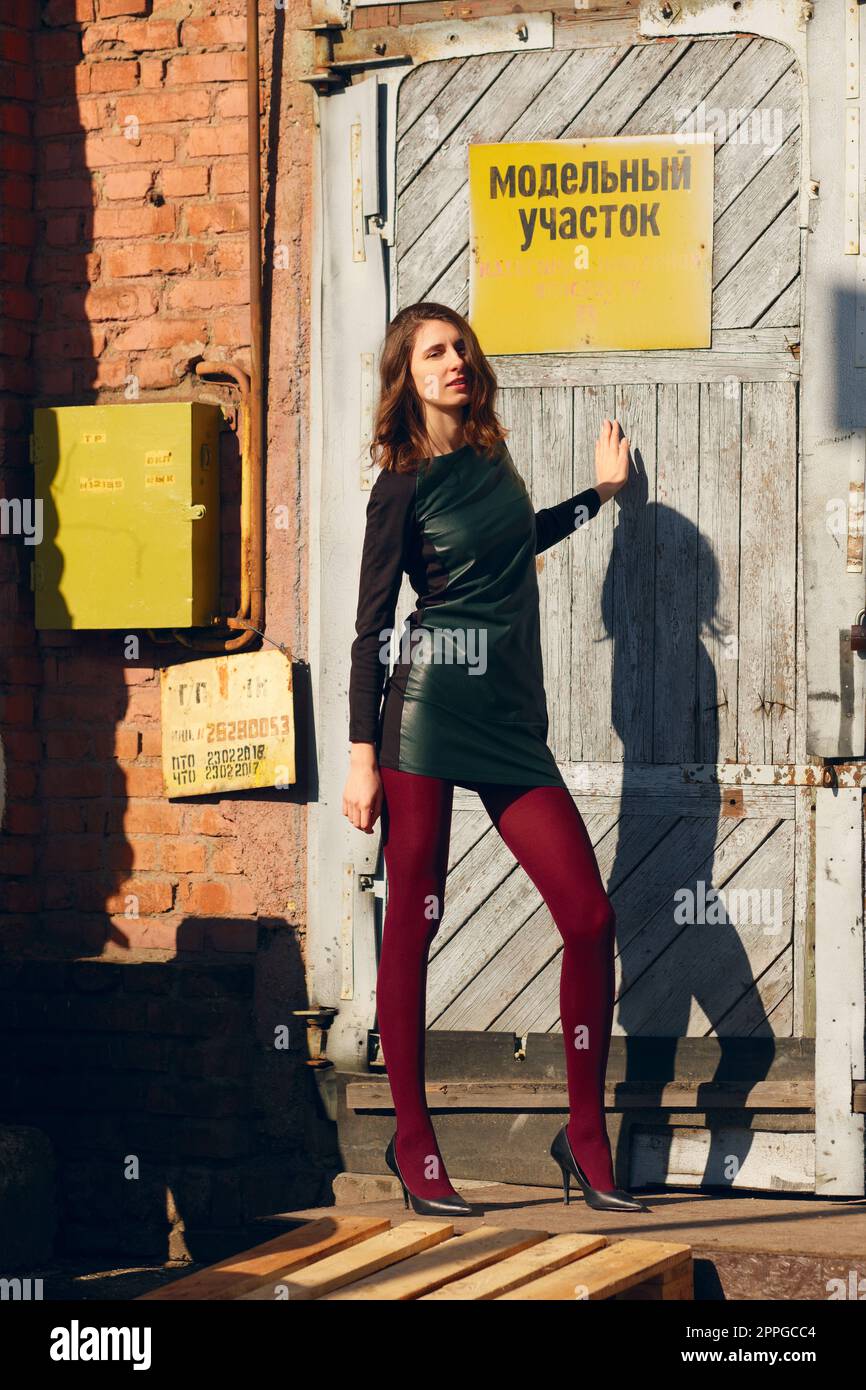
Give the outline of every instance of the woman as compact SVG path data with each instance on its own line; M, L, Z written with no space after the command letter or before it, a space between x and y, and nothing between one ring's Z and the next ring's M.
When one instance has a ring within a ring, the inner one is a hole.
M574 1175L590 1204L600 1209L648 1210L615 1185L604 1115L604 1087L614 996L614 913L604 887L589 836L546 741L548 718L542 671L536 555L571 534L626 483L629 467L628 441L606 420L596 445L596 485L537 514L505 445L505 432L494 412L496 379L467 320L443 305L425 302L406 307L388 326L380 364L381 391L371 451L382 465L368 501L349 694L351 761L341 809L356 827L370 834L380 812L389 888L377 985L379 1031L396 1112L396 1130L385 1157L416 1212L444 1215L471 1211L449 1182L426 1105L424 1077L425 994L429 948L443 913L454 784L475 789L500 835L541 893L564 940L560 990L570 1117L550 1148L563 1173L565 1201ZM405 570L420 601L406 624L394 671L385 683L397 596Z

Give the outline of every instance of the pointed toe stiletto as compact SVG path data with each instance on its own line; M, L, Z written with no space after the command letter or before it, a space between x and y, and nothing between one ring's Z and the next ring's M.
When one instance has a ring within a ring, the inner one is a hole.
M408 1209L410 1198L412 1207L416 1214L425 1215L471 1215L472 1208L458 1194L452 1197L422 1198L409 1190L400 1172L396 1156L396 1133L390 1141L385 1154L386 1164L398 1178L403 1190L404 1204Z
M554 1139L549 1152L560 1167L563 1179L564 1193L564 1204L569 1204L570 1177L574 1176L582 1190L586 1203L594 1209L614 1211L640 1211L647 1212L651 1209L624 1190L615 1188L609 1192L593 1188L574 1156L567 1135L567 1126L563 1126Z

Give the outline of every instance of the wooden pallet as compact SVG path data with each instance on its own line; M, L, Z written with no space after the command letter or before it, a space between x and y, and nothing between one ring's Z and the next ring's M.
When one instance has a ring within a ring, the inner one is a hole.
M637 1238L610 1241L601 1234L565 1233L553 1235L541 1230L483 1225L455 1236L452 1221L420 1217L392 1226L388 1218L335 1216L310 1221L281 1236L142 1296L146 1299L197 1300L436 1300L693 1299L692 1249L687 1245Z

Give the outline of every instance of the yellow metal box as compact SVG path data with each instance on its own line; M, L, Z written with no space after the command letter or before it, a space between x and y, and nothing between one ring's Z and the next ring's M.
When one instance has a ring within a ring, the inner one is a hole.
M219 488L219 452L220 406L208 403L174 402L36 408L34 412L33 458L35 467L35 497L41 504L41 534L34 564L35 626L42 629L125 629L208 626L219 616L220 561Z

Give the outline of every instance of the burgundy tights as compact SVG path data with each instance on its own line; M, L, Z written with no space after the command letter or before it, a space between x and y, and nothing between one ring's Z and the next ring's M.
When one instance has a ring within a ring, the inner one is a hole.
M593 1186L608 1191L616 1186L604 1118L604 1088L614 1001L614 912L603 883L589 836L572 796L562 787L473 783L474 788L503 840L543 896L564 943L560 981L560 1013L565 1049L569 1107L568 1138L576 1158ZM443 916L454 781L383 768L382 841L388 876L388 896L377 982L378 1027L396 1114L398 1166L409 1189L422 1197L453 1195L435 1136L425 1098L425 1024L428 953Z

